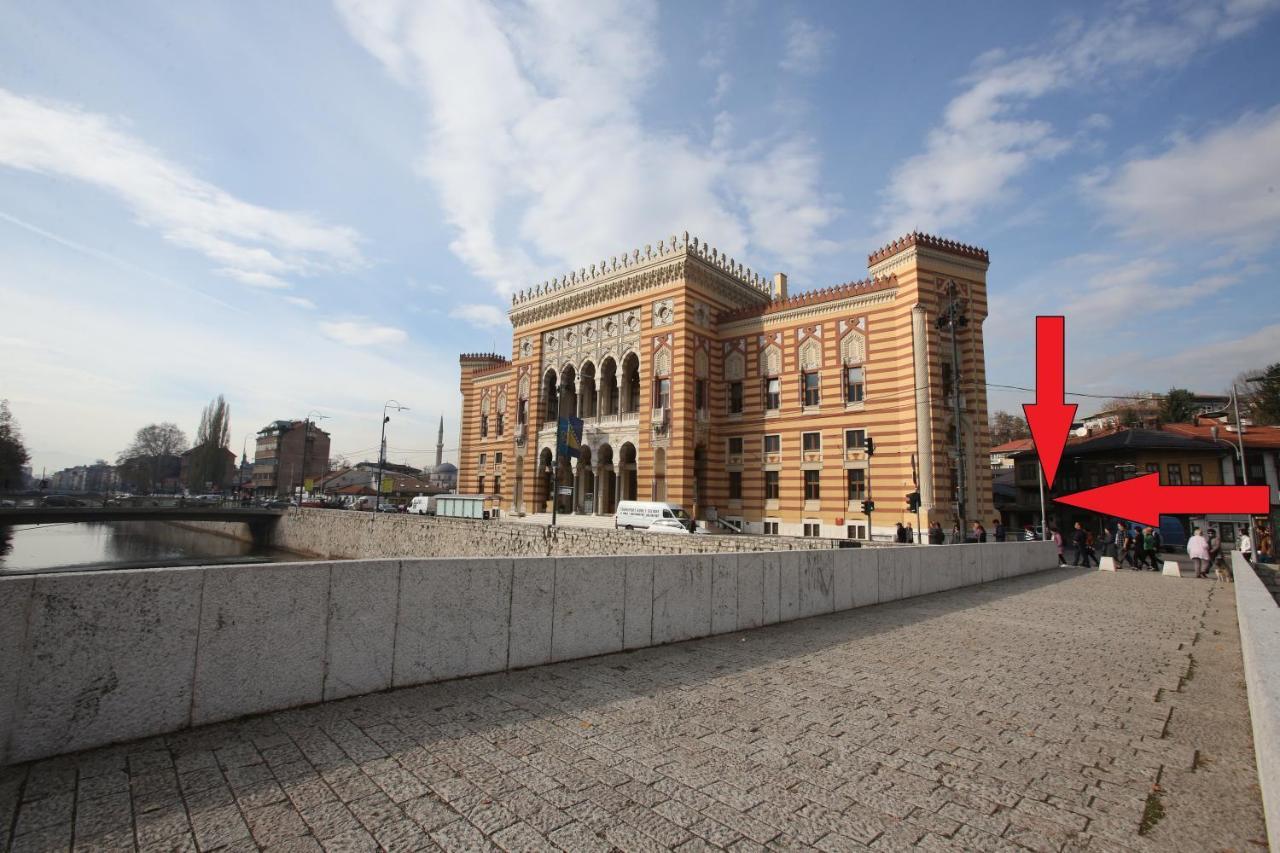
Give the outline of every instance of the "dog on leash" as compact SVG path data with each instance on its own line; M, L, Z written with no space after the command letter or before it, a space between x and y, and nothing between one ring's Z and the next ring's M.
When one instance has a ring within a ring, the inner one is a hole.
M1220 559L1215 563L1215 573L1217 581L1234 582L1230 570L1224 561Z

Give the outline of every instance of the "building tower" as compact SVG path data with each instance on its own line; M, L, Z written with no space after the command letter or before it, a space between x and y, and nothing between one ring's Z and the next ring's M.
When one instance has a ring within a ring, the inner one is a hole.
M435 465L437 469L440 467L443 461L443 446L444 442L443 421L443 415L440 419Z

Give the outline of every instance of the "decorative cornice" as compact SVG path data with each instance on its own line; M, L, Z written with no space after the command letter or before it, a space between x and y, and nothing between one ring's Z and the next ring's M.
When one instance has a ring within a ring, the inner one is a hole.
M987 250L977 247L919 232L915 231L893 241L868 256L868 267L872 266L912 246L922 246L988 263L989 257Z
M770 281L723 253L685 232L682 239L672 235L669 242L660 239L656 249L646 244L643 254L639 249L590 266L514 294L509 316L515 327L661 284L696 268L706 269L716 278L735 304L745 305L768 302L771 289Z
M764 306L740 309L721 313L717 319L720 324L733 323L741 320L765 316L811 305L832 302L885 289L896 288L897 284L896 276L885 277L849 282L827 288L803 292L784 300L775 300Z
M853 293L843 297L825 301L816 301L766 314L750 314L720 326L719 330L722 335L731 335L740 334L758 329L762 323L769 322L788 321L793 322L877 304L892 302L898 295L896 283L888 287Z

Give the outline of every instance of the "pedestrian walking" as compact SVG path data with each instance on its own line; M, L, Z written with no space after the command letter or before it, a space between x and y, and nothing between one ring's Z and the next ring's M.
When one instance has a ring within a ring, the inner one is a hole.
M1246 561L1252 565L1253 561L1253 545L1247 527L1242 527L1240 531L1239 550Z
M916 544L916 535L911 523L909 521L906 526L906 541L912 544Z
M1140 568L1135 552L1135 535L1134 531L1121 525L1121 531L1118 535L1122 536L1121 554L1117 564L1118 568L1123 566L1127 560L1130 567L1135 570L1139 570Z
M1160 567L1158 555L1158 541L1156 531L1151 527L1145 527L1143 533L1144 560L1148 561L1153 571L1160 571Z
M898 522L896 525L895 534L895 542L900 544L906 542L905 533L905 529L902 523Z
M1062 536L1056 527L1051 527L1052 539L1056 546L1058 559L1058 563L1059 567L1064 567L1067 565L1064 557L1064 541Z
M929 533L929 544L934 545L941 545L945 544L945 534L940 522L935 521L930 524Z
M1073 544L1076 551L1076 555L1072 565L1087 568L1091 568L1090 561L1089 542L1090 534L1085 530L1080 522L1074 522Z
M960 544L964 542L959 522L953 522L953 526L950 534L951 538L950 540L951 544Z
M993 519L994 541L999 542L1006 542L1007 531L1001 519L997 518L998 519Z
M1112 533L1107 544L1109 548L1110 554L1117 562L1118 568L1121 558L1125 532L1123 523L1117 522L1114 533Z
M1187 542L1187 552L1192 561L1196 578L1209 578L1208 571L1211 564L1210 559L1210 553L1207 539L1203 536L1200 528L1196 528L1192 537Z
M1274 549L1274 540L1269 528L1260 525L1258 539L1258 557L1259 561L1268 563L1275 562L1276 557Z
M979 522L974 521L972 528L973 542L985 543L987 540L987 533L985 527Z

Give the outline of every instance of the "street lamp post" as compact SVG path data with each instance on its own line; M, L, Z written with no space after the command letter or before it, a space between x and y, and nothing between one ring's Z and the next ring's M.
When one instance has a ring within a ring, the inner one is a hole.
M945 308L936 319L938 329L950 329L952 358L951 370L953 387L952 402L954 422L958 523L963 537L966 523L966 478L965 461L962 447L961 400L960 387L961 369L958 342L958 333L968 322L965 312L964 300L958 297L959 288L955 280L947 280L945 290L948 301Z
M375 511L375 516L380 510L383 468L385 464L386 449L385 428L386 424L390 419L386 412L390 407L398 411L405 411L410 410L395 400L388 400L384 405L381 426L380 451L376 488Z

